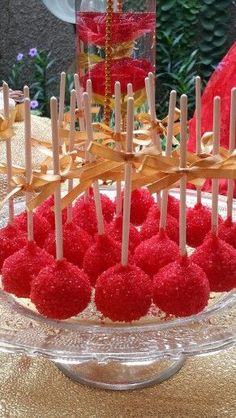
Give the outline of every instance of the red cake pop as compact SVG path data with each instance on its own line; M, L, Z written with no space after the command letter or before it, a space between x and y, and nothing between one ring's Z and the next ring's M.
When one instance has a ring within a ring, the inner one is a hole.
M168 209L168 214L177 219L178 221L179 219L179 207L180 203L179 199L178 199L171 195L168 195L168 206L167 211Z
M187 244L192 247L197 247L202 244L205 237L211 228L211 210L206 207L200 203L197 203L194 207L187 210ZM219 215L218 219L219 223L222 219Z
M64 255L67 260L81 268L83 265L83 261L85 253L92 244L92 239L90 235L85 231L76 225L71 223L66 223L63 227L63 239ZM54 231L52 231L45 242L44 248L47 252L55 257L56 255L56 250L55 235Z
M111 238L107 234L97 235L95 244L90 247L85 254L83 262L83 266L84 270L89 277L91 284L94 286L99 275L110 267L114 266L120 260L121 252L121 244Z
M124 197L123 220L122 251L121 260L121 264L118 264L102 273L98 278L95 289L95 301L97 308L104 316L109 318L114 321L123 321L128 322L138 319L147 313L151 304L152 290L152 286L151 279L142 270L135 266L128 264L129 231L130 215L131 186L132 172L132 166L128 161L125 165L125 186ZM134 99L129 97L128 100L127 123L127 152L132 152L133 123Z
M104 272L98 279L96 285L95 301L97 309L106 317L114 321L121 321L130 322L134 320L138 320L142 316L146 315L150 307L152 298L152 285L151 280L139 267L128 265L123 267L121 264L117 264Z
M121 242L122 240L122 226L123 220L122 216L117 216L111 223L106 226L106 234L110 237L116 241ZM137 229L131 224L130 223L129 238L129 250L132 254L133 253L135 249L140 243L140 235Z
M143 271L151 276L155 275L162 267L171 262L176 260L179 254L178 246L174 241L170 240L164 230L160 230L158 234L147 240L142 242L135 250L134 257L135 264L143 270Z
M13 254L4 261L2 269L2 281L4 290L15 295L19 297L29 297L30 293L32 279L36 277L41 269L48 265L53 263L53 257L44 250L39 247L33 242L28 242L26 246Z
M35 213L41 216L42 217L46 218L46 219L54 230L55 226L55 218L54 213L52 209L54 206L54 195L52 195L45 201L36 209ZM63 224L66 222L67 218L67 211L65 207L62 212L62 218Z
M53 263L53 264L42 269L37 277L32 282L30 297L39 312L46 317L54 319L65 319L77 315L85 309L89 303L91 298L91 288L87 275L76 266L64 260L60 260Z
M148 239L157 234L159 230L160 212L160 211L157 205L155 203L149 211L148 217L146 221L144 223L141 228L140 235L141 241L147 240ZM167 214L166 234L171 240L177 243L179 242L179 226L177 220L173 217L171 215Z
M34 235L34 239L37 244L39 247L43 247L45 240L48 236L51 231L51 226L47 220L47 219L43 217L36 213L34 213L33 216ZM26 233L27 229L27 213L26 211L15 217L14 223L16 227Z
M2 267L3 263L7 258L13 254L18 251L26 245L27 241L26 235L22 233L22 235L19 231L14 225L7 225L7 226L1 229L0 230L0 270Z
M186 255L178 260L163 267L153 278L153 301L159 308L167 314L182 317L200 313L208 303L210 290L208 280L203 270L198 266L189 260Z
M210 283L210 287L211 291L219 292L228 291L236 287L236 250L232 246L221 240L214 234L210 234L204 241L202 245L196 249L194 253L191 257L192 262L200 266L204 271Z
M218 235L220 239L226 242L232 246L232 247L236 248L236 223L232 221L232 218L230 217L223 222L219 225Z
M143 188L133 190L131 194L131 211L130 220L133 225L141 225L146 220L148 212L150 208L154 203L154 199L153 198L147 189Z

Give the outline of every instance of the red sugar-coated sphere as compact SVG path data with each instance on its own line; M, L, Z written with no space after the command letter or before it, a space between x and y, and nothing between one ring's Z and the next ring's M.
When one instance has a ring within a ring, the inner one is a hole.
M66 319L79 314L81 312L88 306L91 298L91 287L88 278L85 273L76 266L64 260L60 261L55 261L52 265L48 266L41 270L37 277L33 280L30 295L31 300L35 305L40 314L53 319Z
M38 275L39 271L47 265L52 264L54 260L52 256L50 255L44 250L37 246L35 242L28 242L26 246L6 259L3 265L2 272L2 278L4 290L15 295L19 297L29 297L31 285L32 280Z
M106 226L106 234L116 241L121 242L122 240L122 226L123 220L122 216L117 216L111 223ZM140 243L140 235L137 229L131 224L130 223L129 236L129 250L132 254L133 253L135 249Z
M236 223L232 221L232 218L228 218L223 222L219 225L219 227L218 234L219 238L226 242L236 249Z
M202 245L198 247L191 257L192 262L200 266L204 271L207 276L210 283L210 287L211 291L218 292L228 291L236 287L236 250L229 244L210 233L210 235L206 237Z
M186 215L187 217L187 223L186 234L187 244L192 247L197 247L202 244L203 241L208 232L211 230L211 210L205 206L201 204L197 204L192 208L188 208Z
M168 195L168 204L167 209L168 213L179 221L179 215L180 203L179 199L178 199L171 195Z
M92 245L93 241L91 236L85 231L73 223L69 224L65 223L63 227L63 245L64 255L65 259L73 264L77 265L78 267L82 267L83 263L84 256L88 248ZM55 257L56 256L55 233L56 232L52 231L45 242L45 246L44 247L47 252Z
M133 190L131 194L131 207L130 222L134 225L141 225L146 219L150 208L154 203L154 199L147 189L143 188L138 188L140 189ZM123 197L123 192L122 195Z
M47 238L51 231L51 226L47 220L47 219L43 217L36 213L34 213L33 216L34 239L34 240L39 247L43 247L46 238ZM27 233L27 213L26 211L15 217L14 223L16 227L23 231L23 232Z
M179 259L163 267L153 278L153 302L163 311L169 315L174 315L180 317L188 316L199 313L205 308L208 303L210 293L209 282L203 270L197 265L196 265L186 257L180 257Z
M23 232L19 231L17 227L13 225L7 225L7 226L1 229L0 230L0 269L1 269L5 260L6 259L13 254L21 249L25 246L27 242L27 238L25 234Z
M128 265L125 267L120 264L117 264L104 272L97 280L95 291L95 301L97 309L106 317L114 321L121 321L130 322L138 319L147 314L151 304L152 298L152 282L148 275L144 273L141 269L133 265Z
M41 216L45 218L49 223L50 224L52 229L55 229L55 215L53 210L52 209L53 205L54 207L54 195L52 195L37 208L35 212L36 213ZM67 219L67 210L66 208L62 210L62 219L63 223L65 223Z
M141 241L147 240L153 236L158 234L159 230L160 215L160 211L157 205L155 203L149 211L148 217L146 221L144 223L141 228L140 235ZM166 232L169 238L173 241L177 243L179 242L179 225L176 219L170 215L168 213L167 216Z
M167 264L176 260L179 256L179 249L177 244L169 239L165 231L161 230L158 234L147 240L142 242L135 250L134 257L135 264L139 267L146 273L151 276L155 275L161 268Z
M103 234L105 235L97 235L95 244L90 247L85 254L83 262L83 268L85 272L88 276L92 285L94 286L96 282L99 275L106 270L119 262L121 258L121 244L108 236L109 235Z

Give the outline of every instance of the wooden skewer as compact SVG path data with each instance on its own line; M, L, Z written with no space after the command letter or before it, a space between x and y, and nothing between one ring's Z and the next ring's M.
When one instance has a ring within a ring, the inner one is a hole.
M6 148L7 170L7 177L8 193L11 191L12 187L11 188L12 170L12 161L11 142L11 138L7 138L6 143ZM7 83L3 81L3 93L4 111L4 115L6 119L9 119L10 115L9 106L9 88ZM14 201L11 197L8 201L8 224L12 224L14 220Z
M50 101L51 119L52 136L53 158L53 167L54 175L60 175L59 152L59 147L58 124L58 110L57 112L58 103L56 98L52 97ZM56 256L57 260L63 260L63 241L62 222L61 199L61 185L59 184L56 189L54 194L55 206L55 223L56 245Z
M86 83L86 90L89 96L89 99L91 105L92 103L92 83L91 79L88 79Z
M176 103L176 91L172 90L170 94L169 106L168 117L167 138L166 141L166 156L169 157L171 156L172 148L172 141L174 130L175 113ZM161 202L161 208L160 225L160 229L166 229L167 216L168 198L168 188L167 190L163 190Z
M80 110L82 109L82 99L80 85L79 78L78 74L74 74L74 81L76 93L77 105ZM80 131L85 131L85 128L84 117L79 117L79 123Z
M213 122L213 154L214 156L219 154L220 140L220 127L221 101L220 97L215 97L214 99ZM212 233L217 234L218 230L218 202L219 184L219 180L217 179L212 179Z
M131 194L132 172L132 165L130 162L126 162L125 167L125 185L124 196L123 215L122 238L122 245L121 264L125 267L128 263L129 241L130 218L131 202ZM132 153L133 147L133 141L134 119L134 98L128 98L127 107L127 133L126 150L128 153Z
M24 130L25 142L25 156L26 176L26 184L30 184L32 176L32 157L31 134L31 112L30 114L31 103L30 99L27 97L24 102L24 110L25 114L24 125L25 132ZM33 241L34 239L33 226L33 211L31 211L27 210L27 227L28 241ZM30 192L26 192L26 204L28 204L31 199L32 195Z
M236 124L236 88L231 89L231 101L230 122L230 131L229 146L229 150L231 154L235 149ZM231 218L232 220L233 201L234 181L232 180L228 180L227 199L227 218Z
M74 89L71 91L70 100L70 125L69 144L69 152L72 152L74 149L74 143L76 130L75 127L75 119L76 99L76 92ZM71 223L72 221L72 204L69 204L67 210L67 223ZM73 187L73 179L69 179L68 182L68 192L72 191Z
M24 96L24 98L30 98L30 94L29 87L26 85L25 85L23 90Z
M89 95L86 91L84 94L83 92L84 108L85 114L86 130L87 134L86 147L86 161L88 161L92 162L94 159L92 155L87 151L89 145L93 140L93 131L91 117L91 103L89 99ZM98 234L100 235L104 235L105 231L104 222L102 211L101 201L98 181L93 182L93 189L95 205L97 221L98 230Z
M201 154L202 151L201 146L201 111L202 113L201 106L201 79L198 75L195 80L195 85L196 105L196 148L197 154ZM197 203L201 205L201 187L197 187Z
M120 135L121 131L121 122L122 118L121 111L121 87L120 82L116 82L115 85L115 133ZM117 180L116 187L116 215L118 216L120 215L122 211L121 190L121 182ZM117 150L121 150L120 142L116 140L116 148Z
M180 168L182 169L186 168L187 164L187 131L188 109L188 100L186 95L182 95L180 101L180 105L181 117L180 121L181 125L180 148ZM187 177L185 174L180 181L180 220L179 218L180 226L179 230L180 252L181 256L185 256L187 254L186 247L186 195Z
M60 78L60 88L59 105L59 116L58 120L59 122L59 126L60 128L63 127L64 115L65 94L66 74L65 72L64 72L62 72Z
M127 96L129 97L133 97L134 94L133 87L132 83L128 83L127 86Z

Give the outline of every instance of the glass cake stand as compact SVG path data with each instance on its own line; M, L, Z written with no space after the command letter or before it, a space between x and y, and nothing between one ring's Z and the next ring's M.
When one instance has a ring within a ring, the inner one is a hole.
M53 361L63 373L78 382L102 389L123 390L142 388L164 381L179 371L189 356L198 356L216 352L236 344L236 290L228 293L213 295L208 307L201 313L187 318L165 318L154 307L145 318L132 324L114 323L101 318L92 303L80 316L64 321L49 320L39 315L27 299L18 299L2 291L0 291L0 351L4 352L24 354L31 356L41 356ZM226 201L225 197L219 197L219 209L222 216L226 215ZM188 205L193 206L196 201L196 195L194 191L188 191ZM210 206L210 194L203 193L203 203ZM1 223L1 227L7 222L7 212L4 208ZM17 213L23 209L23 202L15 204ZM172 191L173 195L178 195L178 191ZM114 191L108 193L113 195Z

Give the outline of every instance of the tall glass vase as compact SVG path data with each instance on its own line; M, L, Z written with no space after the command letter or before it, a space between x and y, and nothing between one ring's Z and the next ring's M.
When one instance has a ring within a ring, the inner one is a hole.
M114 107L114 86L116 81L121 82L122 104L122 111L125 116L127 96L127 83L132 83L136 109L145 106L146 101L145 84L145 78L150 71L155 73L155 54L156 0L79 0L77 4L77 66L82 89L85 89L87 79L91 79L93 87L93 102L100 106L99 118L109 125Z

